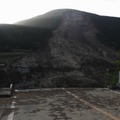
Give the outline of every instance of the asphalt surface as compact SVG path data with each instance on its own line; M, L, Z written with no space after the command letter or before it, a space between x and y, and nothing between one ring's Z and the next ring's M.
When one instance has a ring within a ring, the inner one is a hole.
M120 92L118 91L113 91L106 89L96 88L98 89L92 89L72 88L60 88L58 89L47 89L33 90L35 91L30 90L22 91L18 91L14 92L12 96L9 98L0 98L0 120L120 120Z

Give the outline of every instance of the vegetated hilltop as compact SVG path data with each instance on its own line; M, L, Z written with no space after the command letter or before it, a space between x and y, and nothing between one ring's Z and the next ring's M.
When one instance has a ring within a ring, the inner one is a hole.
M14 25L0 25L0 70L1 82L4 86L4 84L14 83L17 88L26 88L49 87L97 87L104 86L111 82L109 74L115 70L116 66L112 63L119 59L120 41L120 20L119 18L100 16L75 10L67 9L62 10L56 10L52 11L40 16L19 22Z

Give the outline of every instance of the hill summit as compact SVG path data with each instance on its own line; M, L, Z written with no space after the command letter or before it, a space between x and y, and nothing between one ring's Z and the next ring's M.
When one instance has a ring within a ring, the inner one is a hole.
M110 77L105 75L112 71L115 67L114 62L119 60L120 40L120 18L109 17L101 16L80 11L68 9L64 9L60 10L54 10L42 15L26 20L18 22L14 25L0 25L0 69L0 73L2 80L2 84L13 82L17 88L28 88L51 87L98 87L106 85L106 80Z

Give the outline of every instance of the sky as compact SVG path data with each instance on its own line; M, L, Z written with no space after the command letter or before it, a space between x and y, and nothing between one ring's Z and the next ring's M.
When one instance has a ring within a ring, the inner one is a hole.
M109 16L120 17L120 0L0 0L0 24L5 24L3 23L11 24L15 23L15 22L34 17L38 15L40 15L55 9L65 9L63 8L75 9L88 12L93 13L100 15Z

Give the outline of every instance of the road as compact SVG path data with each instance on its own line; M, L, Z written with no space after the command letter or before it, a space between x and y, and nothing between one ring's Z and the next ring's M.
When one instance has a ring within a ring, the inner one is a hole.
M32 91L32 90L21 91L17 91L9 98L0 98L0 120L120 120L120 91L116 92L111 90L98 88L94 89L71 88L70 88L61 88L57 89L41 89Z

